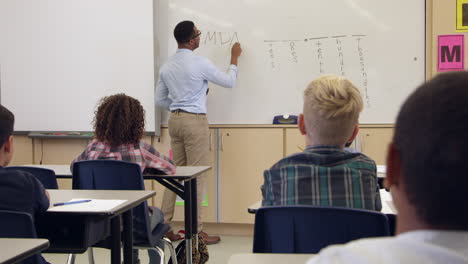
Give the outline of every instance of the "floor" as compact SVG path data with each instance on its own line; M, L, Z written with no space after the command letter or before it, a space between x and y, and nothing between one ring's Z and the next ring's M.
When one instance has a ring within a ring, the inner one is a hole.
M253 238L249 236L221 236L222 241L218 244L208 246L209 256L208 264L227 263L230 256L237 253L248 253L252 251ZM105 249L93 248L95 264L110 263L110 251ZM66 264L67 259L67 255L61 254L43 254L46 260L53 264ZM75 264L88 264L88 253L76 255ZM140 250L140 256L141 264L148 264L148 256L146 251ZM169 251L165 253L169 256Z

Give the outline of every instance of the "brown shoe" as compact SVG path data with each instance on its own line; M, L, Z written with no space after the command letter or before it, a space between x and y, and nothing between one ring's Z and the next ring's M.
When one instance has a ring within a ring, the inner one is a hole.
M206 245L210 245L219 243L220 241L221 240L219 236L210 236L206 233L202 231L199 234L200 237L202 237L206 244Z
M170 231L168 232L164 235L172 241L177 241L183 239L183 237L178 234L174 234L173 231Z

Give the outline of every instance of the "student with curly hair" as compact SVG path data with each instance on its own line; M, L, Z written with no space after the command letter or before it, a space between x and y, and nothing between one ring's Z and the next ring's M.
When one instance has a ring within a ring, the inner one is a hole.
M136 163L140 165L142 172L148 168L154 168L169 174L174 174L176 169L174 163L168 158L156 151L154 147L142 141L145 122L144 118L145 112L139 101L131 97L124 94L116 94L101 99L99 107L95 113L95 117L93 121L95 132L95 138L78 157L73 160L72 164L79 161L88 160L106 159L111 160L119 160Z
M117 94L102 98L98 107L93 121L95 132L95 138L78 157L73 160L71 167L77 161L105 159L106 160L120 160L139 164L143 173L144 169L156 169L170 175L175 173L176 168L172 160L159 153L153 146L142 141L144 130L145 120L144 118L145 112L139 101L131 97L124 94ZM152 231L158 223L163 222L163 215L160 209L153 207L149 207L150 214L150 227ZM139 263L138 256L138 250L134 250L134 263ZM155 257L149 250L150 259Z

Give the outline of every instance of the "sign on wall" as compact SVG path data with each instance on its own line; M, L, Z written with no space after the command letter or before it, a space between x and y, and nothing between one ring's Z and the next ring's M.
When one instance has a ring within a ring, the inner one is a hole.
M437 70L438 72L445 71L459 71L464 70L464 35L438 35L438 57Z
M463 31L468 31L468 0L457 0L456 17L456 31L460 32Z

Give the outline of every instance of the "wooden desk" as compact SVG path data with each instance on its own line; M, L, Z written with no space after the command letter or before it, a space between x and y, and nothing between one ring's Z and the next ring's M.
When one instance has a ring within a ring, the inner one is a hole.
M4 238L0 238L0 264L4 264L17 263L29 257L41 252L42 250L47 249L49 245L49 241L45 239L26 239Z
M392 198L389 192L388 193L385 189L381 189L380 192L382 204L382 208L381 212L385 214L397 214L397 212L393 205ZM255 214L257 210L261 207L261 200L251 204L248 208L247 207L248 213Z
M109 210L95 211L92 212L83 210L79 211L55 212L48 211L45 215L37 219L38 236L50 238L51 245L47 252L56 253L83 253L87 248L104 239L109 235L106 223L110 222L110 233L112 241L111 252L111 263L117 264L121 264L120 246L121 248L121 224L120 215L122 215L123 221L123 233L124 263L132 263L133 229L132 209L156 194L154 191L125 191L103 190L48 190L51 204L70 200L76 198L104 199L115 200L125 200L127 201ZM105 227L101 229L94 229L91 227Z
M157 174L151 175L143 175L143 178L147 180L154 180L175 193L184 200L184 213L185 235L187 258L187 263L192 264L192 255L190 254L192 246L192 237L197 234L198 222L198 215L196 202L197 200L197 189L196 178L211 168L210 166L177 166L175 175L161 175ZM28 166L44 168L54 170L57 178L72 178L72 174L69 165L24 165Z
M298 263L305 264L310 258L314 256L314 254L282 254L250 253L244 253L240 254L237 254L230 256L228 264L271 264Z

